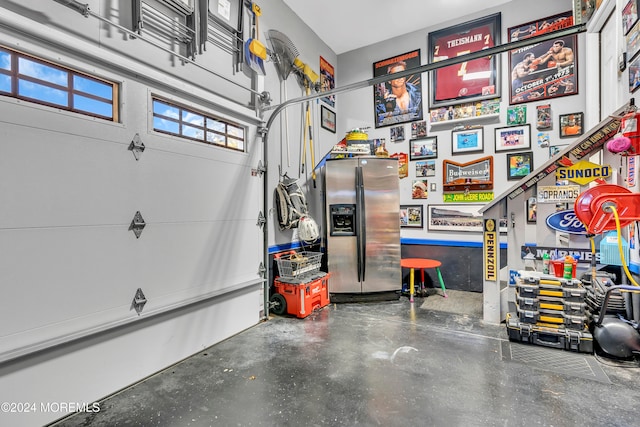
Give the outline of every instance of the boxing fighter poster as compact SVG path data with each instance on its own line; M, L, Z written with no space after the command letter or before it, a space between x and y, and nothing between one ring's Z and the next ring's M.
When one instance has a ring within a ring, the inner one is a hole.
M510 104L514 104L549 99L567 95L574 95L578 93L577 45L577 36L573 35L559 38L512 50L509 57L509 67L511 71L510 98ZM571 11L508 29L509 41L515 41L570 27L573 25L573 16Z

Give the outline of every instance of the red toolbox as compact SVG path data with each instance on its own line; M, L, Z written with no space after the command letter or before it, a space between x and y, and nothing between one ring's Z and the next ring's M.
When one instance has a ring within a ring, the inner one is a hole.
M315 310L324 307L330 303L328 282L330 277L330 273L319 272L304 282L286 281L288 280L277 276L274 282L275 292L270 299L274 305L272 311L276 314L284 314L285 312L300 318L306 317Z

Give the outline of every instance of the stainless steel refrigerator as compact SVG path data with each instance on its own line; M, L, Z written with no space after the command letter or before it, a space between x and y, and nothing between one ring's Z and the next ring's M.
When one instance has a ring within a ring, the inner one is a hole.
M385 292L385 299L397 298L402 286L400 260L401 256L400 237L399 205L400 201L398 167L397 159L370 157L355 157L346 159L335 159L327 160L325 168L326 230L326 248L328 267L331 277L329 284L329 290L335 297L341 294L380 296Z

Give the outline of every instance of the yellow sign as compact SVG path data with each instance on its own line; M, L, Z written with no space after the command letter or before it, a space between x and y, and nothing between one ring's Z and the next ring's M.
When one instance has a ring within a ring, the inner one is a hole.
M581 185L585 185L596 179L605 179L611 176L611 167L607 165L600 165L583 160L582 160L569 167L559 167L556 173L557 180L569 180L577 183Z
M447 193L443 194L443 201L446 203L471 202L488 202L493 200L494 196L494 192L471 192L467 193Z
M485 280L490 281L497 281L498 267L496 264L497 259L496 252L498 249L498 245L495 220L487 219L484 222L484 266Z

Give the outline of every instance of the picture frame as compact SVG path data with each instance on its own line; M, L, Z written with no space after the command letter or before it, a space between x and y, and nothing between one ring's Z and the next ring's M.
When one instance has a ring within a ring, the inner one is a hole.
M500 54L473 60L440 68L429 73L430 85L430 108L434 108L464 102L474 102L487 99L500 98ZM428 52L428 62L432 63L488 48L492 48L501 44L501 13L497 13L429 33L427 38ZM465 38L472 39L465 43L449 43L453 41ZM467 70L472 70L476 78L469 79ZM468 36L473 33L473 37Z
M557 145L549 146L549 156L550 158L554 156L564 150L569 144L560 144L562 145Z
M537 202L536 197L529 197L526 201L526 222L530 224L535 224L537 221Z
M509 90L509 105L556 98L562 96L578 94L578 42L577 35L572 35L541 42L522 48L514 49L509 52L509 70L511 70ZM567 12L517 26L508 28L509 42L525 39L555 30L567 28L573 26L573 11Z
M420 205L400 205L400 228L417 228L421 229L424 227L423 214L423 205L419 204Z
M479 204L441 204L433 205L431 204L427 206L427 228L429 231L466 232L476 232L481 233L483 229L483 216L479 211L485 205Z
M622 11L622 21L623 35L627 35L632 28L638 20L637 0L629 0L624 7Z
M524 124L526 125L511 126L495 128L495 152L500 152L505 151L527 149L531 147L531 137L530 124Z
M484 127L475 127L461 130L452 130L452 154L462 154L482 152L484 151L484 143L483 139L484 131Z
M335 89L335 71L333 66L324 58L320 55L320 63L319 67L320 73L320 92L326 92ZM334 93L333 95L322 97L321 100L328 105L335 108L335 101L336 97Z
M336 113L331 110L327 107L321 104L321 127L333 133L336 133Z
M436 170L435 160L426 160L424 161L418 161L415 163L416 171L416 177L426 177L435 176Z
M432 136L419 139L412 139L409 141L410 145L410 160L416 160L437 158L438 153L437 150L437 136Z
M627 63L632 61L640 51L640 22L636 22L636 23L631 29L629 33L625 36L626 42L626 57Z
M521 125L526 123L526 112L527 110L526 105L517 105L515 106L511 106L507 108L507 116L506 125Z
M560 138L571 138L582 135L584 131L584 114L581 112L575 113L565 114L559 115L559 134Z
M385 82L375 84L373 89L374 101L374 120L376 128L415 121L423 119L422 84L421 72L397 79L390 79ZM420 67L421 61L420 48L394 57L384 59L373 63L373 70L374 78L409 69ZM397 99L406 97L408 105L402 105Z
M429 182L425 179L414 179L412 185L412 199L428 199L428 192L429 192L428 188Z
M390 141L393 142L400 142L405 140L405 130L403 125L392 127L390 129Z
M631 93L635 92L640 85L640 55L630 62L628 67L629 79L629 92Z
M530 152L507 153L506 157L507 161L507 180L519 180L529 175L534 170L533 159L533 152L529 151Z

